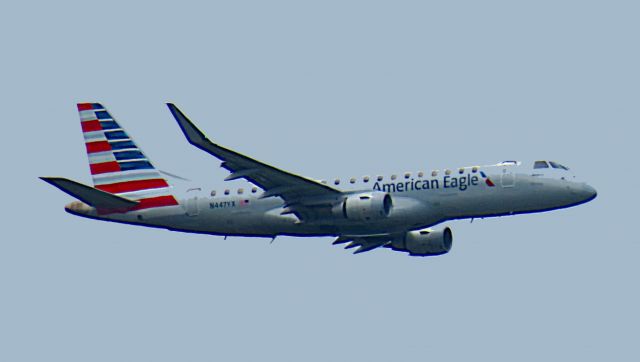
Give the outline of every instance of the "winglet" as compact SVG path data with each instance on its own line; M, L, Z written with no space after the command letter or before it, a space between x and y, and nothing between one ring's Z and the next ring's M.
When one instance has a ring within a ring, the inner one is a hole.
M49 177L39 177L44 181L52 185L66 193L76 198L89 205L97 208L113 210L128 209L138 205L139 202L130 200L79 183L65 178Z
M208 140L204 134L172 103L167 103L168 108L176 120L181 129L189 142L194 145L199 147L203 145Z

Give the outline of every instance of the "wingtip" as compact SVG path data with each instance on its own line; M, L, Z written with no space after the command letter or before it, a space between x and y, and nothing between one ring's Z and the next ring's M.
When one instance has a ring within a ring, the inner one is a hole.
M174 103L168 102L166 104L173 116L177 118L178 111L180 113L181 113L177 106Z
M207 139L205 135L199 130L179 108L172 103L166 103L172 115L187 138L190 143L198 145L199 144Z

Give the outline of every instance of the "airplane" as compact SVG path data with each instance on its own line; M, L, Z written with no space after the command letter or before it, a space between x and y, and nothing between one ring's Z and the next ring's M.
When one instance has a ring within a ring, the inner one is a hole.
M399 174L356 177L346 179L316 180L282 170L212 142L172 102L166 105L189 143L219 159L222 167L230 172L225 181L242 179L249 183L245 189L206 192L202 187L180 187L174 183L178 177L156 169L149 159L101 103L78 103L78 109L94 187L59 177L40 177L45 181L77 199L64 207L68 213L86 218L186 232L226 236L263 237L274 239L281 235L305 237L335 237L334 244L346 244L345 249L356 248L355 254L386 247L413 256L434 256L448 253L452 247L453 236L450 227L433 228L449 220L482 218L541 212L571 207L591 201L597 196L597 191L586 183L578 181L567 166L554 161L540 160L529 163L506 161L491 165Z

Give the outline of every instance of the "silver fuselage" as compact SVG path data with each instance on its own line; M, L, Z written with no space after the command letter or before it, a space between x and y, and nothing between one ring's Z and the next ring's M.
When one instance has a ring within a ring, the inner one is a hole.
M78 202L68 205L66 211L77 215L104 220L206 234L274 237L278 235L303 235L308 236L388 234L429 227L449 220L471 218L480 218L546 211L574 206L592 200L596 195L596 191L585 183L577 181L568 171L549 170L539 171L523 165L510 164L479 167L472 167L440 172L434 176L430 173L418 175L402 174L392 179L386 176L380 181L376 178L363 178L335 187L347 192L357 193L375 190L389 193L393 201L393 206L388 216L383 219L370 221L354 221L335 215L307 222L300 222L296 216L284 213L285 203L278 197L260 198L260 192L245 192L241 195L235 194L211 196L211 192L201 187L186 186L182 192L174 186L175 193L181 197L179 206L101 215L94 209Z

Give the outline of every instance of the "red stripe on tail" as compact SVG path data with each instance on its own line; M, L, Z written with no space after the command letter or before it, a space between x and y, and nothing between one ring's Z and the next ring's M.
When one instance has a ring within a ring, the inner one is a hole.
M94 142L86 143L87 154L88 153L95 153L100 152L111 151L111 147L109 143L106 141L96 141L98 142Z
M98 208L97 211L99 215L105 215L117 213L126 213L130 211L134 211L139 210L153 208L168 206L174 206L179 205L175 198L170 195L166 196L161 196L143 199L137 200L140 203L132 208L126 209L104 209Z
M102 128L99 121L97 120L88 120L90 121L85 121L81 122L82 130L84 132L89 132L98 131L102 130Z
M178 205L178 203L174 197L170 195L166 196L161 196L143 199L137 200L139 204L132 208L130 211L140 210L143 209Z
M78 111L91 110L93 109L92 104L90 103L78 103L77 105Z
M159 188L168 187L167 182L163 179L151 179L147 180L143 180L129 181L109 184L97 185L94 187L103 191L116 194L117 193L131 192L136 191Z
M92 174L93 175L111 172L117 172L121 171L120 165L115 161L110 162L98 163L90 164L91 175Z

